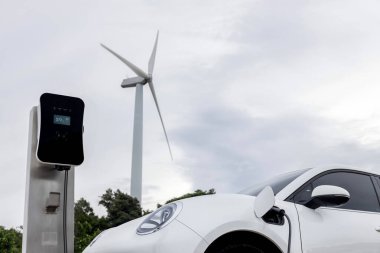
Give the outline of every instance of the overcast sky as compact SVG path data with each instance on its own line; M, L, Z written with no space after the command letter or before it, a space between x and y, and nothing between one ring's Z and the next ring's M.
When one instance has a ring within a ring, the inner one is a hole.
M98 214L104 214L104 209L98 206L99 197L107 188L118 189L129 192L134 98L135 89L122 89L119 84L127 76L135 76L128 68L98 45L102 42L145 70L153 46L156 30L161 30L154 74L156 91L172 148L175 161L171 161L155 106L148 87L144 88L144 111L143 206L151 209L157 203L199 188L204 189L215 188L217 192L235 192L258 180L283 172L324 164L344 164L375 169L380 168L380 14L380 2L375 0L287 0L257 0L125 1L118 0L96 1L12 1L0 0L0 147L1 156L0 173L0 225L17 226L23 224L29 110L37 104L42 93L48 92L81 97L85 102L85 163L76 168L75 197L88 199Z

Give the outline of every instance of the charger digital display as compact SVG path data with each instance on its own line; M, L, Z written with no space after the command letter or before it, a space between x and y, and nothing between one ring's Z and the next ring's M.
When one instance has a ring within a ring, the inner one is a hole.
M54 124L70 126L71 124L71 118L70 116L58 115L54 114L53 116L53 120Z

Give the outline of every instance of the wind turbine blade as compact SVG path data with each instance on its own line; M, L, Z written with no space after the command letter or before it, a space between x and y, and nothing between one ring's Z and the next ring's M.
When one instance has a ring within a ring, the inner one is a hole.
M108 51L115 56L124 63L135 73L139 76L147 79L149 78L147 74L142 70L135 65L124 58L106 46L102 44L99 44Z
M153 49L149 62L148 67L148 74L151 76L153 72L155 61L157 47L159 34L159 31L157 31L157 33L154 46Z
M165 136L169 150L172 161L173 159L173 158L172 154L171 149L168 138L164 124L160 110L157 99L154 88L153 84L150 80L149 82L149 86L153 96L155 104L158 111L159 116L161 121Z

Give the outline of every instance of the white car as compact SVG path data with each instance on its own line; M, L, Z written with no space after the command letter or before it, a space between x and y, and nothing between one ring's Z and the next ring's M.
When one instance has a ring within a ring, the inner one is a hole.
M151 214L102 232L86 249L86 253L100 252L147 253L275 253L279 252L306 253L380 253L380 173L359 169L335 167L302 170L285 174L249 188L238 194L218 194L184 199L164 206Z

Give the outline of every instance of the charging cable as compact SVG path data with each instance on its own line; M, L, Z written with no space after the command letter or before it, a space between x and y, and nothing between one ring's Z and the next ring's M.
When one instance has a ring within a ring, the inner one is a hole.
M63 212L63 231L64 249L64 253L67 253L67 193L68 175L68 170L65 170L64 173L65 173L64 182L64 195Z
M64 182L63 201L63 243L64 253L67 253L67 198L68 178L68 171L69 171L71 167L70 166L66 166L56 165L55 168L59 171L64 171Z
M290 253L291 245L291 238L292 230L291 221L289 217L286 213L285 210L279 208L275 206L269 211L276 214L280 217L283 218L284 216L287 220L289 227L288 244L287 253Z
M285 212L284 210L284 215L286 218L288 222L289 228L288 244L288 248L287 252L290 253L291 245L291 241L292 229L291 222L289 217Z

